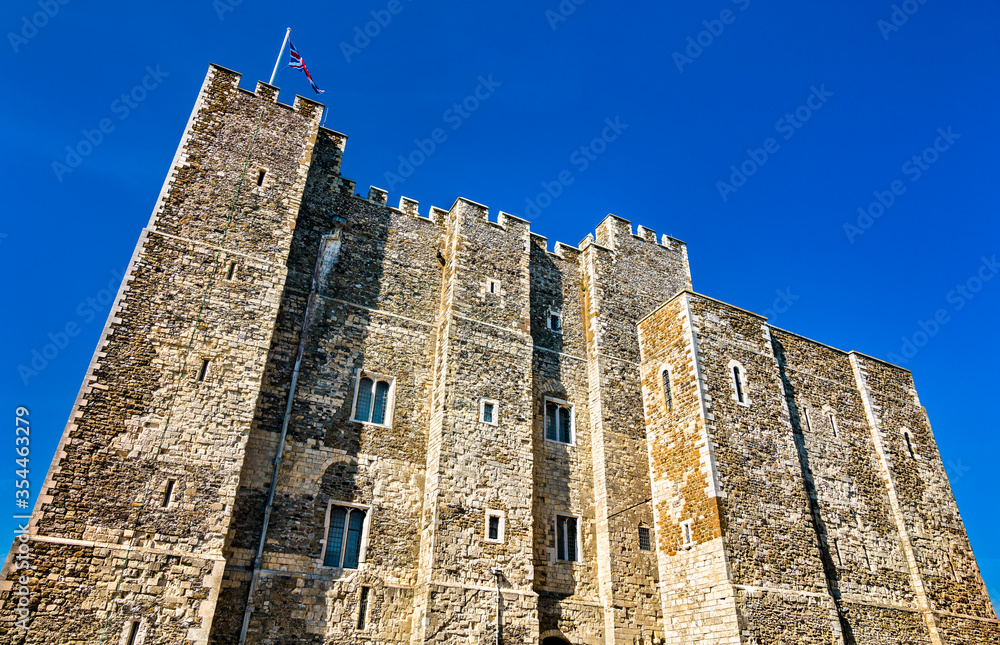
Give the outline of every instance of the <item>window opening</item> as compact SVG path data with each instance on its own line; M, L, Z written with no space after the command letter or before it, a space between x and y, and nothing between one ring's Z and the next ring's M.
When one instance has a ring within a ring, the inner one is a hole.
M353 420L381 425L388 425L390 417L389 411L391 387L392 380L386 377L362 375L358 382L358 386Z
M260 169L258 173L257 182L257 186L262 186L266 173L265 169Z
M552 400L546 400L545 407L545 417L546 439L553 441L570 444L573 443L573 429L572 406L568 404Z
M665 405L667 410L672 409L672 394L670 374L669 369L664 369L662 373L663 388Z
M359 609L357 623L357 630L363 630L366 628L366 617L368 606L368 600L370 591L370 587L362 587L360 591L359 605Z
M126 645L135 645L140 625L140 621L133 621L129 628L128 637L126 641Z
M681 523L683 543L683 547L688 547L693 545L693 537L692 532L691 521L689 520Z
M650 529L647 527L638 526L639 549L645 551L651 551L652 549L651 544Z
M175 480L169 479L166 486L164 497L162 504L164 508L168 507L170 503L172 498L172 494L175 484Z
M578 522L577 517L557 515L557 520L556 524L557 532L557 559L565 561L578 561L578 544L577 540L578 526Z
M330 510L326 549L324 560L324 566L349 569L354 569L358 568L364 522L366 513L363 509L339 506L331 506Z
M197 381L201 382L205 380L208 371L210 360L204 359L202 365L197 376Z

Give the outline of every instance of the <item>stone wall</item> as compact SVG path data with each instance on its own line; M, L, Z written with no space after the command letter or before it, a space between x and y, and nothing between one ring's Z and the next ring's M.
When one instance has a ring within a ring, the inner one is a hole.
M29 630L15 629L9 579L0 585L0 622L10 642L53 643L62 636L75 642L113 642L138 619L144 643L206 642L222 579L224 538L228 533L246 445L287 270L286 263L321 110L317 104L299 99L293 108L273 102L273 88L261 84L256 95L238 88L239 75L213 65L208 74L150 222L143 231L40 496L29 528L37 565L27 586L32 590ZM258 170L266 171L258 187Z
M238 643L245 620L247 643L494 643L499 611L505 643L536 643L550 637L591 644L997 642L1000 633L910 373L855 353L848 354L768 326L764 318L693 293L685 244L609 214L577 248L533 235L526 221L460 197L447 211L402 197L394 209L378 187L363 198L340 172L347 137L318 125L322 107L298 97L293 107L276 103L277 88L261 83L254 94L238 89L239 75L212 65L149 225L143 233L32 518L30 544L40 566L31 572L30 630L18 630L10 555L0 585L0 623L6 643L99 642L121 642L133 620L142 620L136 643ZM357 569L323 566L331 504L364 509L364 539ZM355 420L356 395L363 374L391 382L386 423ZM572 409L571 441L550 441L544 428L547 397ZM558 514L578 518L579 561L558 558ZM747 403L735 400L733 360L745 370ZM502 516L502 539L488 540L488 515ZM484 399L494 403L494 423L481 419ZM662 385L664 368L670 373L670 406ZM640 548L639 532L649 530L651 549ZM173 498L162 506L169 479Z
M667 642L693 638L709 620L733 642L778 643L896 643L903 633L927 643L988 642L1000 633L979 576L959 554L967 541L924 414L906 371L854 353L849 354L768 326L763 318L699 295L684 293L666 304L639 324L646 413L666 623L676 625ZM934 603L933 586L943 579L951 586L947 608ZM681 521L691 520L693 545L679 548ZM670 368L673 407L666 408L661 373ZM956 561L964 574L941 575L942 565ZM732 367L745 371L740 402ZM734 625L731 603L734 598L738 622Z

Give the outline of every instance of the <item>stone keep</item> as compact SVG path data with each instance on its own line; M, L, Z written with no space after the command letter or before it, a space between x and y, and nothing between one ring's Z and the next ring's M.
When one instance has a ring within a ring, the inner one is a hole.
M463 199L421 217L412 199L388 208L386 192L373 187L363 199L339 170L347 137L319 126L323 106L297 96L293 107L276 103L277 88L259 82L255 93L238 88L239 74L211 65L150 222L143 230L31 519L28 622L17 624L20 583L11 551L0 584L0 641L7 643L199 644L204 643L496 643L498 623L505 643L933 644L1000 643L1000 628L976 563L928 422L908 371L855 352L846 353L768 325L765 318L692 292L685 244L610 214L578 248L555 242L554 250L521 219ZM357 567L325 566L332 509L360 509L364 517ZM356 422L362 378L381 379L388 385L384 423ZM547 425L556 404L566 411L565 435Z

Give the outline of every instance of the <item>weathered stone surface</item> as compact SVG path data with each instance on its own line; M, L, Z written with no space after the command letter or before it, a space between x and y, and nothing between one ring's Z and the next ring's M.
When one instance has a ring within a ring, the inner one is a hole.
M17 541L0 579L0 643L124 643L138 620L137 643L238 643L245 624L247 643L495 643L499 606L504 642L801 644L998 643L1000 634L928 423L907 371L855 353L849 354L768 326L765 319L692 292L685 244L610 214L577 248L533 235L526 221L461 198L447 211L401 198L398 209L374 186L363 199L339 172L347 137L319 126L321 106L299 97L292 107L275 103L277 89L261 82L254 94L239 89L236 73L212 65L149 225L142 235L33 516L27 540L37 568L16 572ZM324 567L330 504L365 510L358 567ZM355 397L362 374L380 375L390 382L386 424L355 421ZM571 409L571 441L552 441L546 430L546 399ZM559 559L559 515L578 525L578 561ZM26 630L17 625L20 574L30 592ZM737 401L732 362L745 371L744 401ZM489 539L489 516L501 517L501 536ZM664 399L663 368L670 374L671 406ZM484 400L492 404L493 421L482 418ZM640 547L640 529L650 535L650 549Z

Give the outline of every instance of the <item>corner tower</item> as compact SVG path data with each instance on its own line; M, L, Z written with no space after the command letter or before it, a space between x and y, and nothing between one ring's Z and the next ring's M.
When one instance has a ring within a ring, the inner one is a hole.
M36 568L32 569L29 631L16 629L11 601L11 558L6 561L1 591L0 630L17 643L90 642L116 643L133 629L144 642L206 643L224 569L223 548L233 516L233 504L287 272L286 266L322 107L299 96L292 108L276 103L277 88L260 83L255 94L238 88L240 75L213 64L209 70L149 223L143 230L40 494L30 525L30 547Z

